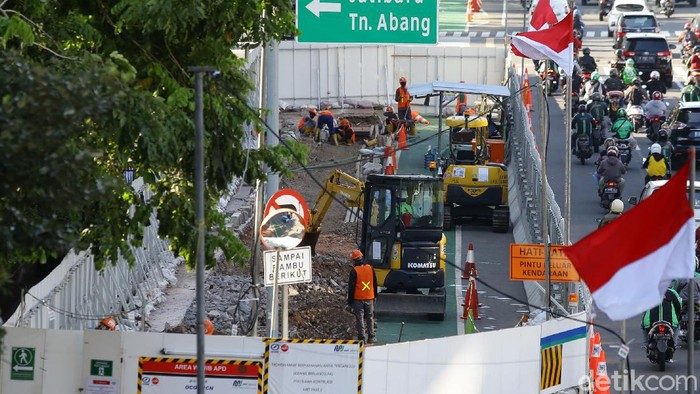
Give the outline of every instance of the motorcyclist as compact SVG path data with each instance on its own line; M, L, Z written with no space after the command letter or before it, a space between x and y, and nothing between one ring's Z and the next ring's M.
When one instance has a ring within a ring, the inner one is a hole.
M580 104L578 108L578 113L573 117L572 122L572 128L574 131L572 135L572 151L575 155L578 146L577 142L580 135L587 135L589 138L589 144L592 148L593 142L592 138L593 124L593 118L590 114L586 113L586 104Z
M660 129L658 135L657 143L661 146L661 151L664 156L668 161L670 158L673 154L674 149L671 143L668 138L668 132L664 129Z
M681 101L685 102L689 102L700 101L700 90L697 86L696 78L692 76L689 76L686 81L685 86L681 91Z
M662 153L661 147L657 142L651 145L649 156L645 160L642 167L643 169L647 169L647 174L645 177L645 184L652 180L658 180L666 178L669 173L670 166L666 158Z
M635 65L634 60L630 58L625 61L625 66L622 73L622 78L624 85L628 85L632 84L634 79L638 77L638 71Z
M574 9L573 14L574 20L573 25L574 23L574 30L578 30L580 33L582 37L585 26L585 24L582 19L580 11L578 9Z
M645 83L647 92L650 97L654 91L658 91L663 94L667 94L666 84L660 80L660 73L655 70L650 73L650 79Z
M687 67L690 72L699 72L700 70L700 46L695 46L693 47L692 54L689 58L686 64Z
M578 58L578 63L582 70L590 72L597 70L597 65L596 61L590 54L590 48L587 47L582 49L583 55Z
M597 173L600 175L600 179L598 187L599 196L602 192L604 184L609 181L614 181L618 183L618 187L621 195L623 190L625 181L622 175L626 173L626 169L623 163L618 158L618 149L614 146L610 146L607 151L607 157L601 161L597 169Z
M601 96L605 94L605 89L603 85L600 80L600 75L596 70L591 74L591 78L587 83L586 81L585 90L584 101L588 101L592 99L593 93L599 93Z
M600 166L601 162L607 159L607 152L610 147L615 147L615 143L613 138L606 138L602 146L599 157L596 160L594 164L596 169ZM594 176L596 188L598 186L601 179L601 175L596 171L593 174Z
M667 321L671 326L674 333L674 344L676 344L678 340L678 328L682 306L682 300L677 291L673 288L669 286L666 290L661 304L645 312L643 316L641 328L642 328L645 347L648 343L648 333L651 327L656 323L660 321Z
M620 108L617 113L617 119L613 125L611 129L614 138L625 140L629 140L630 144L630 149L635 150L637 145L632 133L634 130L634 126L632 122L626 117L626 111L624 108Z
M609 76L604 83L604 85L606 92L613 91L613 90L624 91L624 85L622 81L619 77L617 69L610 69Z
M677 41L685 46L694 46L697 39L692 29L691 23L687 23L684 25L684 29L679 35Z
M605 122L605 118L608 114L608 105L602 101L602 95L597 92L592 94L591 101L587 105L587 111L593 118L597 123L601 125L602 135L605 135L605 132L607 129Z
M609 212L601 219L599 223L598 228L600 228L614 220L618 218L622 214L624 209L624 205L623 201L619 199L614 199L611 203Z
M630 105L637 106L641 106L644 100L648 100L648 96L646 90L642 88L641 84L641 80L637 77L635 77L632 82L624 92L624 98L626 102Z
M662 100L662 94L658 91L654 91L651 96L652 100L648 101L644 107L645 112L647 121L647 127L649 127L651 119L655 116L666 117L666 106Z

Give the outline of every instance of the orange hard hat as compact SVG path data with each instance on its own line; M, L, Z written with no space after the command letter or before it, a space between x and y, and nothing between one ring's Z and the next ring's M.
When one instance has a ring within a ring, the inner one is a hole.
M350 122L346 119L345 118L340 121L340 125L341 127L346 126L350 126Z
M394 111L393 107L392 106L388 106L386 110L386 112L393 113Z
M406 78L402 76L401 78L400 76L399 82L406 82Z
M212 322L208 319L207 318L204 322L205 331L205 335L212 335L214 332L214 327Z
M359 250L356 249L351 252L351 260L357 260L362 258L363 257L363 253Z
M314 114L315 116L316 112L316 109L314 108L309 108L309 112L310 114Z
M106 317L101 320L99 326L98 324L98 328L101 325L107 328L112 331L116 331L116 322L114 318L110 317Z

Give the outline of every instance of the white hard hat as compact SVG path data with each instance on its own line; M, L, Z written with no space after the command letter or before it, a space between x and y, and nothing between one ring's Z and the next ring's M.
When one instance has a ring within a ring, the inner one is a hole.
M610 212L615 213L622 213L623 209L624 209L624 205L623 201L619 199L616 199L612 201L611 205Z
M657 143L655 143L651 145L651 153L653 154L655 153L660 154L661 152L661 146Z

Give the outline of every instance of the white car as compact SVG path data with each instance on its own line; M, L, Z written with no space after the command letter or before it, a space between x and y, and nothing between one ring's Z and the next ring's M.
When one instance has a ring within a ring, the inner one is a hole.
M645 0L615 0L610 11L607 16L608 32L608 37L613 37L619 15L626 12L650 12L646 4Z

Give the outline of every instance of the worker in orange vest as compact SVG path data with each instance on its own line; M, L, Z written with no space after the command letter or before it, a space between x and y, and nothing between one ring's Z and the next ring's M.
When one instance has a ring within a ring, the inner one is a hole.
M455 113L460 115L465 113L464 112L466 111L468 95L465 93L461 93L457 95ZM460 83L464 83L463 79Z
M405 77L401 76L399 80L400 86L396 91L395 96L395 100L398 104L398 116L399 120L411 120L411 110L410 103L413 99L408 90L406 86L407 81Z
M376 343L376 337L374 317L374 308L377 291L377 282L376 275L371 265L364 260L364 256L360 250L352 250L351 257L354 266L350 273L348 285L348 307L351 308L355 315L357 335L357 339L364 341L369 344Z
M340 140L336 140L335 143L337 146L338 142L343 143L347 145L352 145L355 140L355 134L353 129L348 119L344 118L340 121L338 129L338 133Z

